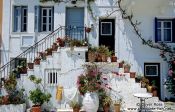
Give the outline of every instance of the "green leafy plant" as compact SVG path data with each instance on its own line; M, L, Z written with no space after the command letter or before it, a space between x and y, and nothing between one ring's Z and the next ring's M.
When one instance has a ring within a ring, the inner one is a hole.
M69 105L71 108L76 108L81 109L82 105L80 102L74 100L70 102Z
M102 103L102 106L110 106L112 104L112 100L110 96L111 95L105 95L103 96L102 97L102 101L101 99Z
M40 86L42 85L40 85L42 80L41 78L37 78L33 75L32 75L28 78L35 84L36 88L36 89L30 91L29 93L29 95L30 93L29 98L35 106L37 105L41 106L44 102L48 102L50 100L51 96L51 94L50 93L46 93L42 91Z
M9 76L9 78L5 79L4 84L4 86L7 92L9 93L13 93L16 89L17 81L16 82L16 77L14 73L11 73Z

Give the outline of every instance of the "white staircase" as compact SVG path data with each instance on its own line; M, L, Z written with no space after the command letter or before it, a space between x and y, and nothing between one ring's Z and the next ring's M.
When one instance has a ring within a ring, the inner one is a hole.
M34 74L35 76L43 78L43 83L46 88L46 91L50 92L52 94L52 98L51 101L53 106L58 108L60 112L61 111L65 111L66 109L70 109L70 108L63 97L63 102L59 102L55 99L56 93L56 88L58 84L62 85L65 89L70 89L77 86L76 85L77 78L83 71L82 65L91 63L85 62L85 52L87 51L87 47L83 47L81 48L76 48L72 51L68 48L64 48L58 49L58 51L57 52L53 52L52 56L48 56L46 60L42 61L40 65L35 65L34 69L32 70L28 70L27 76L24 76L23 77L23 85L28 91L32 88L31 84L32 84L26 77ZM124 110L128 112L136 112L136 110L130 110L133 109L138 109L140 101L141 100L136 97L134 97L134 93L147 93L147 92L146 88L141 88L141 84L140 83L136 83L134 78L130 78L130 74L128 73L123 73L123 68L118 68L118 63L100 62L95 63L100 66L104 72L108 79L108 82L111 87L114 91L112 97L116 96L115 95L118 97L122 96L123 100L122 106L122 110ZM149 108L155 108L155 112L162 110L163 107L164 109L164 103L160 101L159 101L158 97L151 97L153 98L146 99L146 107ZM57 83L49 84L48 83L47 79L48 75L46 73L47 70L58 72L57 77ZM117 72L121 75L117 75L110 72Z

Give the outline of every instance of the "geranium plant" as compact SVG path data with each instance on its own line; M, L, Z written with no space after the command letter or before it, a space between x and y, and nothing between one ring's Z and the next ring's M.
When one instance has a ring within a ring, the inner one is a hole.
M102 81L101 78L102 72L100 72L98 67L96 66L98 65L85 65L85 73L80 75L78 78L78 79L77 83L80 94L84 95L86 92L98 92L101 88Z

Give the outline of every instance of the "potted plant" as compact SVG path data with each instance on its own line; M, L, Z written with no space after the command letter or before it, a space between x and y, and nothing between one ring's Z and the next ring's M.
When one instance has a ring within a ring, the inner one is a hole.
M99 46L99 48L97 50L98 54L101 58L102 62L107 62L107 57L110 57L111 56L111 52L109 51L108 47L107 47L103 45Z
M153 80L152 83L152 93L154 97L157 97L158 92L157 91L158 87L156 85L156 80Z
M104 112L109 112L110 108L111 103L112 105L112 100L110 96L111 95L104 95L102 98L102 103L101 101L103 108Z
M141 74L136 74L135 82L137 83L141 83L140 82L143 77L143 75Z
M40 65L40 62L41 58L40 57L36 57L34 60L34 64L36 65Z
M130 72L131 64L130 64L126 62L124 64L124 73L129 73Z
M115 112L120 112L121 105L122 101L122 99L118 99L114 101L114 108Z
M143 88L147 87L145 86L149 84L149 79L148 79L145 77L144 76L141 80L141 87Z
M85 110L85 111L90 112L94 112L98 110L99 104L99 98L98 93L101 88L102 79L101 77L102 73L100 72L98 67L96 66L98 65L96 65L92 63L93 64L84 65L85 69L85 73L80 75L78 78L77 85L78 85L78 89L81 95L82 94L84 96L83 101L83 106Z
M30 91L29 94L29 98L32 102L34 105L32 107L31 111L34 112L41 112L41 108L42 104L49 101L51 97L51 94L49 93L47 93L41 89L41 83L42 79L41 78L37 78L33 75L29 76L29 79L35 84L36 88L36 89Z
M125 62L123 59L120 63L119 61L119 68L123 68L123 66Z
M91 28L89 27L85 27L85 31L88 33L92 32L91 31Z
M22 61L20 64L20 73L22 74L26 74L27 72L27 65L26 61Z
M116 58L115 53L112 53L111 60L111 62L117 62L117 56Z
M63 38L58 37L56 42L57 42L60 47L64 47L65 45L65 39Z
M55 51L57 51L58 47L57 43L55 41L52 46L52 50Z
M82 106L82 104L74 100L70 102L69 106L72 108L73 108L73 112L80 112L80 110Z
M130 72L130 78L135 78L136 74L136 72Z
M52 55L52 53L53 49L51 48L47 48L45 51L45 52L47 56Z
M95 47L89 47L88 52L88 61L91 62L95 62L96 61L97 53L97 48Z
M42 60L46 60L46 52L39 52L39 56Z

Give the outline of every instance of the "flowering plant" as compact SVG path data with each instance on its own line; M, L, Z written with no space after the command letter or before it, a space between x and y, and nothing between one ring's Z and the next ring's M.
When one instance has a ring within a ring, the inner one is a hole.
M165 83L166 87L169 92L175 96L175 60L173 60L169 62L169 68L170 68L168 72L168 77Z
M77 83L80 94L84 95L86 92L97 92L102 88L101 86L102 82L101 75L102 77L102 72L100 72L98 67L95 65L85 65L85 73L80 75L78 78L78 79Z

